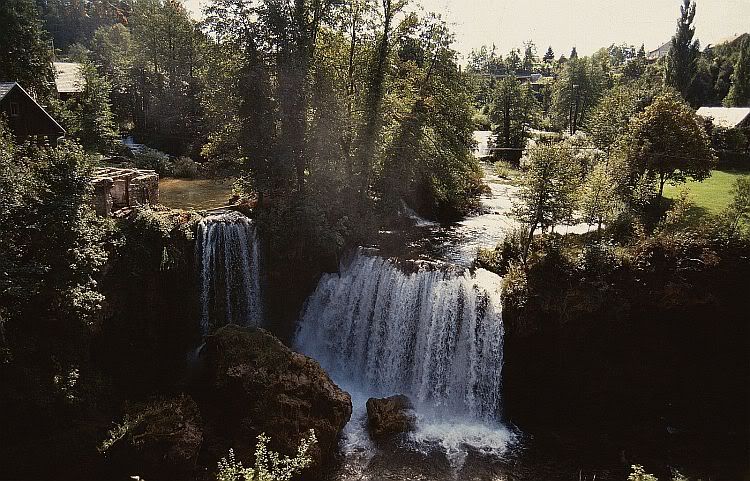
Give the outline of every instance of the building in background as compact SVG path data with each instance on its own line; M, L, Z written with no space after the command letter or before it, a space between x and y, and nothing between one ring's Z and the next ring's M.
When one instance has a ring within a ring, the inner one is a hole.
M16 82L0 82L0 115L4 117L10 130L19 141L34 140L55 145L58 139L64 135L65 131L61 125L41 106Z

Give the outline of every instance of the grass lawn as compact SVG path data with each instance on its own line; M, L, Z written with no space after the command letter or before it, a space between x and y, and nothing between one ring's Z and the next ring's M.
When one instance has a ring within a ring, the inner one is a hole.
M676 186L666 185L664 189L664 196L673 199L678 197L681 190L686 188L689 190L691 199L699 209L704 209L709 213L716 214L725 208L730 202L732 198L731 192L735 179L742 177L750 177L750 172L730 171L724 171L714 170L711 177L701 182L694 182L690 181Z

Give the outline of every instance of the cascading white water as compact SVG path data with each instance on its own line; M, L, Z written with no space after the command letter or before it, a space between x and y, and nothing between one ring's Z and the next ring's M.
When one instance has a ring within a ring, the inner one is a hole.
M260 275L260 254L255 227L249 218L236 212L227 212L206 217L198 224L196 244L196 259L199 267L200 283L200 297L202 308L201 325L204 336L214 327L230 323L249 326L259 325L263 318Z
M328 274L322 278L303 311L296 338L297 347L320 362L338 382L376 397L401 393L411 397L420 409L441 417L470 419L477 421L495 421L499 417L503 347L503 325L498 301L499 277L481 269L473 275L467 271L453 272L428 263L416 264L414 272L406 273L393 261L358 251L349 265L343 266L340 274Z

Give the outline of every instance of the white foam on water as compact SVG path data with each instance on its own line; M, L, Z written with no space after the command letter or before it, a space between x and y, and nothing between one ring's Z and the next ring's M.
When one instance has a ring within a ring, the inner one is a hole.
M342 265L340 273L324 275L303 310L295 340L296 347L302 352L318 360L340 386L353 395L353 417L345 429L341 445L342 453L364 469L376 449L366 430L366 402L368 398L404 394L411 398L417 414L417 429L405 438L404 447L426 453L442 451L453 467L459 468L471 451L487 455L501 455L515 438L500 422L503 348L503 328L500 298L501 277L482 269L471 271L437 263L417 263L402 267L392 260L370 255L360 249L348 265Z

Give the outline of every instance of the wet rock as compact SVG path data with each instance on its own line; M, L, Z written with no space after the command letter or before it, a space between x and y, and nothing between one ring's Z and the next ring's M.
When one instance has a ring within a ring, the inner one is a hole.
M294 455L298 445L309 429L314 429L318 442L310 452L314 461L310 473L320 472L320 468L336 449L338 437L351 415L352 407L350 395L338 387L316 361L291 350L265 330L226 325L208 337L206 343L206 357L211 391L207 396L204 410L210 418L211 428L219 440L214 442L223 449L233 447L239 458L252 456L257 434L264 433L271 438L270 448L285 455Z
M369 398L366 404L368 423L368 427L374 436L401 433L413 430L415 421L412 404L408 397L404 395L398 395L385 398Z
M127 475L138 475L146 479L193 479L198 455L203 439L203 428L198 406L189 395L181 395L175 398L135 404L127 408L125 418L118 429L112 430L112 436L103 446L118 470Z

